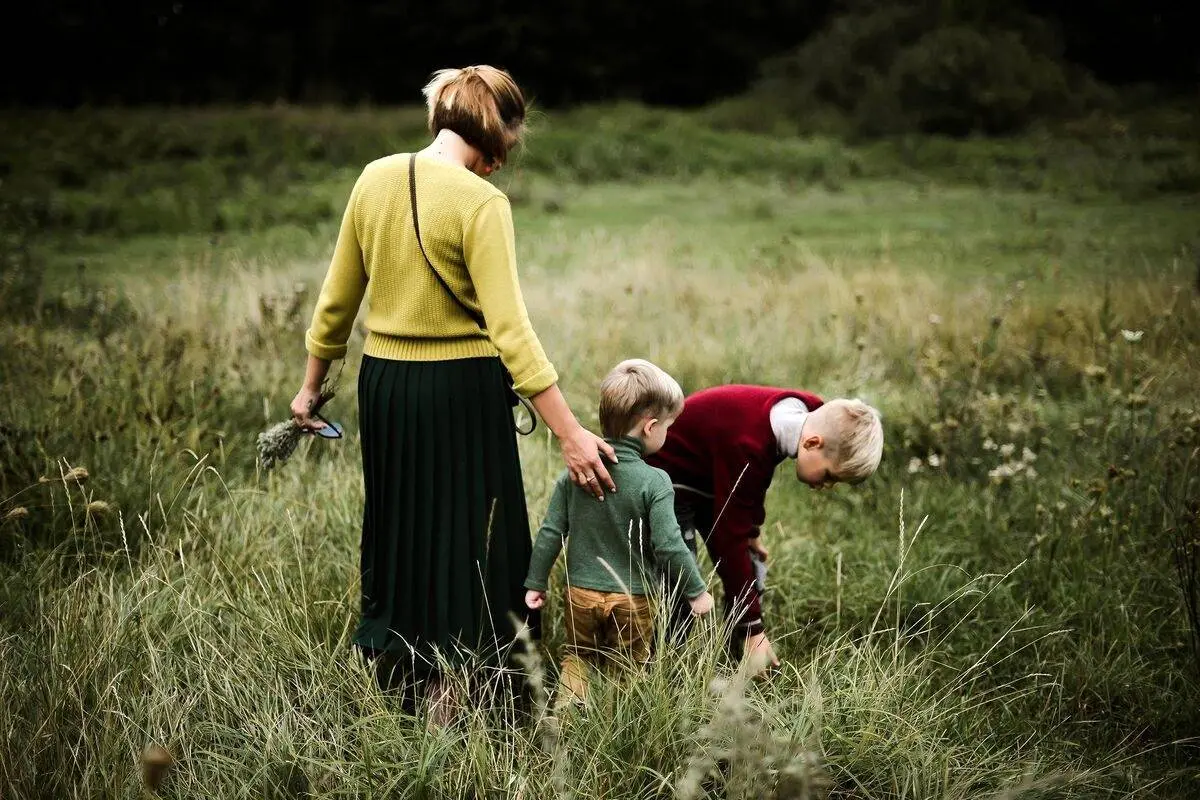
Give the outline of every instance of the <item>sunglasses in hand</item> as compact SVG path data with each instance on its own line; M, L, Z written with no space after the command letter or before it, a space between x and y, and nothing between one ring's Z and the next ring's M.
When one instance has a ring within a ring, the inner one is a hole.
M325 427L318 429L304 431L322 438L331 439L338 439L343 438L343 429L340 424L331 422L323 417L318 413L312 413L314 417L324 423Z

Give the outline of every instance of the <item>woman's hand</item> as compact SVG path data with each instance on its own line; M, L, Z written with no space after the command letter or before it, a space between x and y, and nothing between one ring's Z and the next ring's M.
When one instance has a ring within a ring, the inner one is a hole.
M545 592L534 590L527 590L525 597L525 602L527 607L532 610L536 610L542 607L545 601L546 596Z
M567 470L573 482L589 491L601 502L605 499L605 491L616 492L616 486L608 472L601 457L601 453L614 463L617 459L612 447L600 437L577 424L575 429L560 441L563 456Z
M301 388L292 402L290 408L293 419L302 430L313 431L326 427L325 423L312 416L319 410L321 389L331 362L309 354L306 361L305 377Z
M589 491L602 502L606 489L615 493L616 487L603 462L601 453L613 463L617 462L615 452L604 440L583 428L570 410L557 385L553 385L530 398L539 415L559 440L567 470L573 482Z
M316 409L321 390L312 388L306 385L299 390L290 407L293 419L300 428L307 431L314 431L325 427L325 423L312 416Z

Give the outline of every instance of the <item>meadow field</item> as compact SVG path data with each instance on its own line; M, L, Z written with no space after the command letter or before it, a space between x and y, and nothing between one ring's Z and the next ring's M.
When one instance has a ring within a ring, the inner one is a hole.
M361 486L355 390L360 329L327 414L347 426L343 441L305 441L289 462L267 472L257 466L256 434L284 418L303 374L303 337L351 184L366 161L422 143L419 110L267 108L177 111L3 112L0 139L0 798L25 798L944 798L1198 797L1200 787L1200 149L1184 125L1109 119L1005 140L905 138L857 143L735 126L731 108L681 112L612 105L541 116L523 153L492 179L513 199L523 289L532 318L577 415L594 430L598 380L621 358L645 356L671 372L687 391L725 382L769 383L864 399L882 410L887 440L883 465L866 484L817 493L795 482L784 464L770 493L763 536L772 553L765 614L784 666L769 681L751 681L722 655L716 620L637 678L599 682L586 715L544 724L539 703L553 686L561 632L558 599L551 594L544 642L523 660L535 703L479 703L441 730L405 713L347 648L356 617ZM561 461L544 428L520 443L532 524L536 528ZM138 757L151 744L167 749L175 762L156 792L145 786Z

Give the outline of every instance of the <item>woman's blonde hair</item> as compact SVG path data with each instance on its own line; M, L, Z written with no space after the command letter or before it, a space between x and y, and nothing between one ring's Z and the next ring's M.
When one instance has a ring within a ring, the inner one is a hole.
M478 150L493 163L503 161L511 149L519 143L524 132L526 102L522 91L507 71L487 65L437 70L423 90L427 102L429 131L434 135L444 129L452 131Z
M645 359L628 359L615 366L601 383L599 413L602 430L606 437L617 438L626 435L642 418L672 416L681 412L685 399L681 387L669 374Z

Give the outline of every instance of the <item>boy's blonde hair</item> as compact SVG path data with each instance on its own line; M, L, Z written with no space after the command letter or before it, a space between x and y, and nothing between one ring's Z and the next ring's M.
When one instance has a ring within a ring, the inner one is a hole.
M481 152L493 164L503 161L510 150L520 142L524 131L526 104L522 91L508 72L488 65L479 65L455 69L443 69L435 72L423 90L427 102L429 131L436 136L441 129L451 130Z
M679 384L665 371L645 359L628 359L615 366L601 383L600 394L599 415L602 431L606 437L615 438L625 435L644 417L676 416L683 408L684 394Z
M828 415L825 435L826 446L831 448L831 462L842 481L857 483L863 481L875 472L882 458L884 436L879 411L858 399L835 399L825 403L820 410Z

